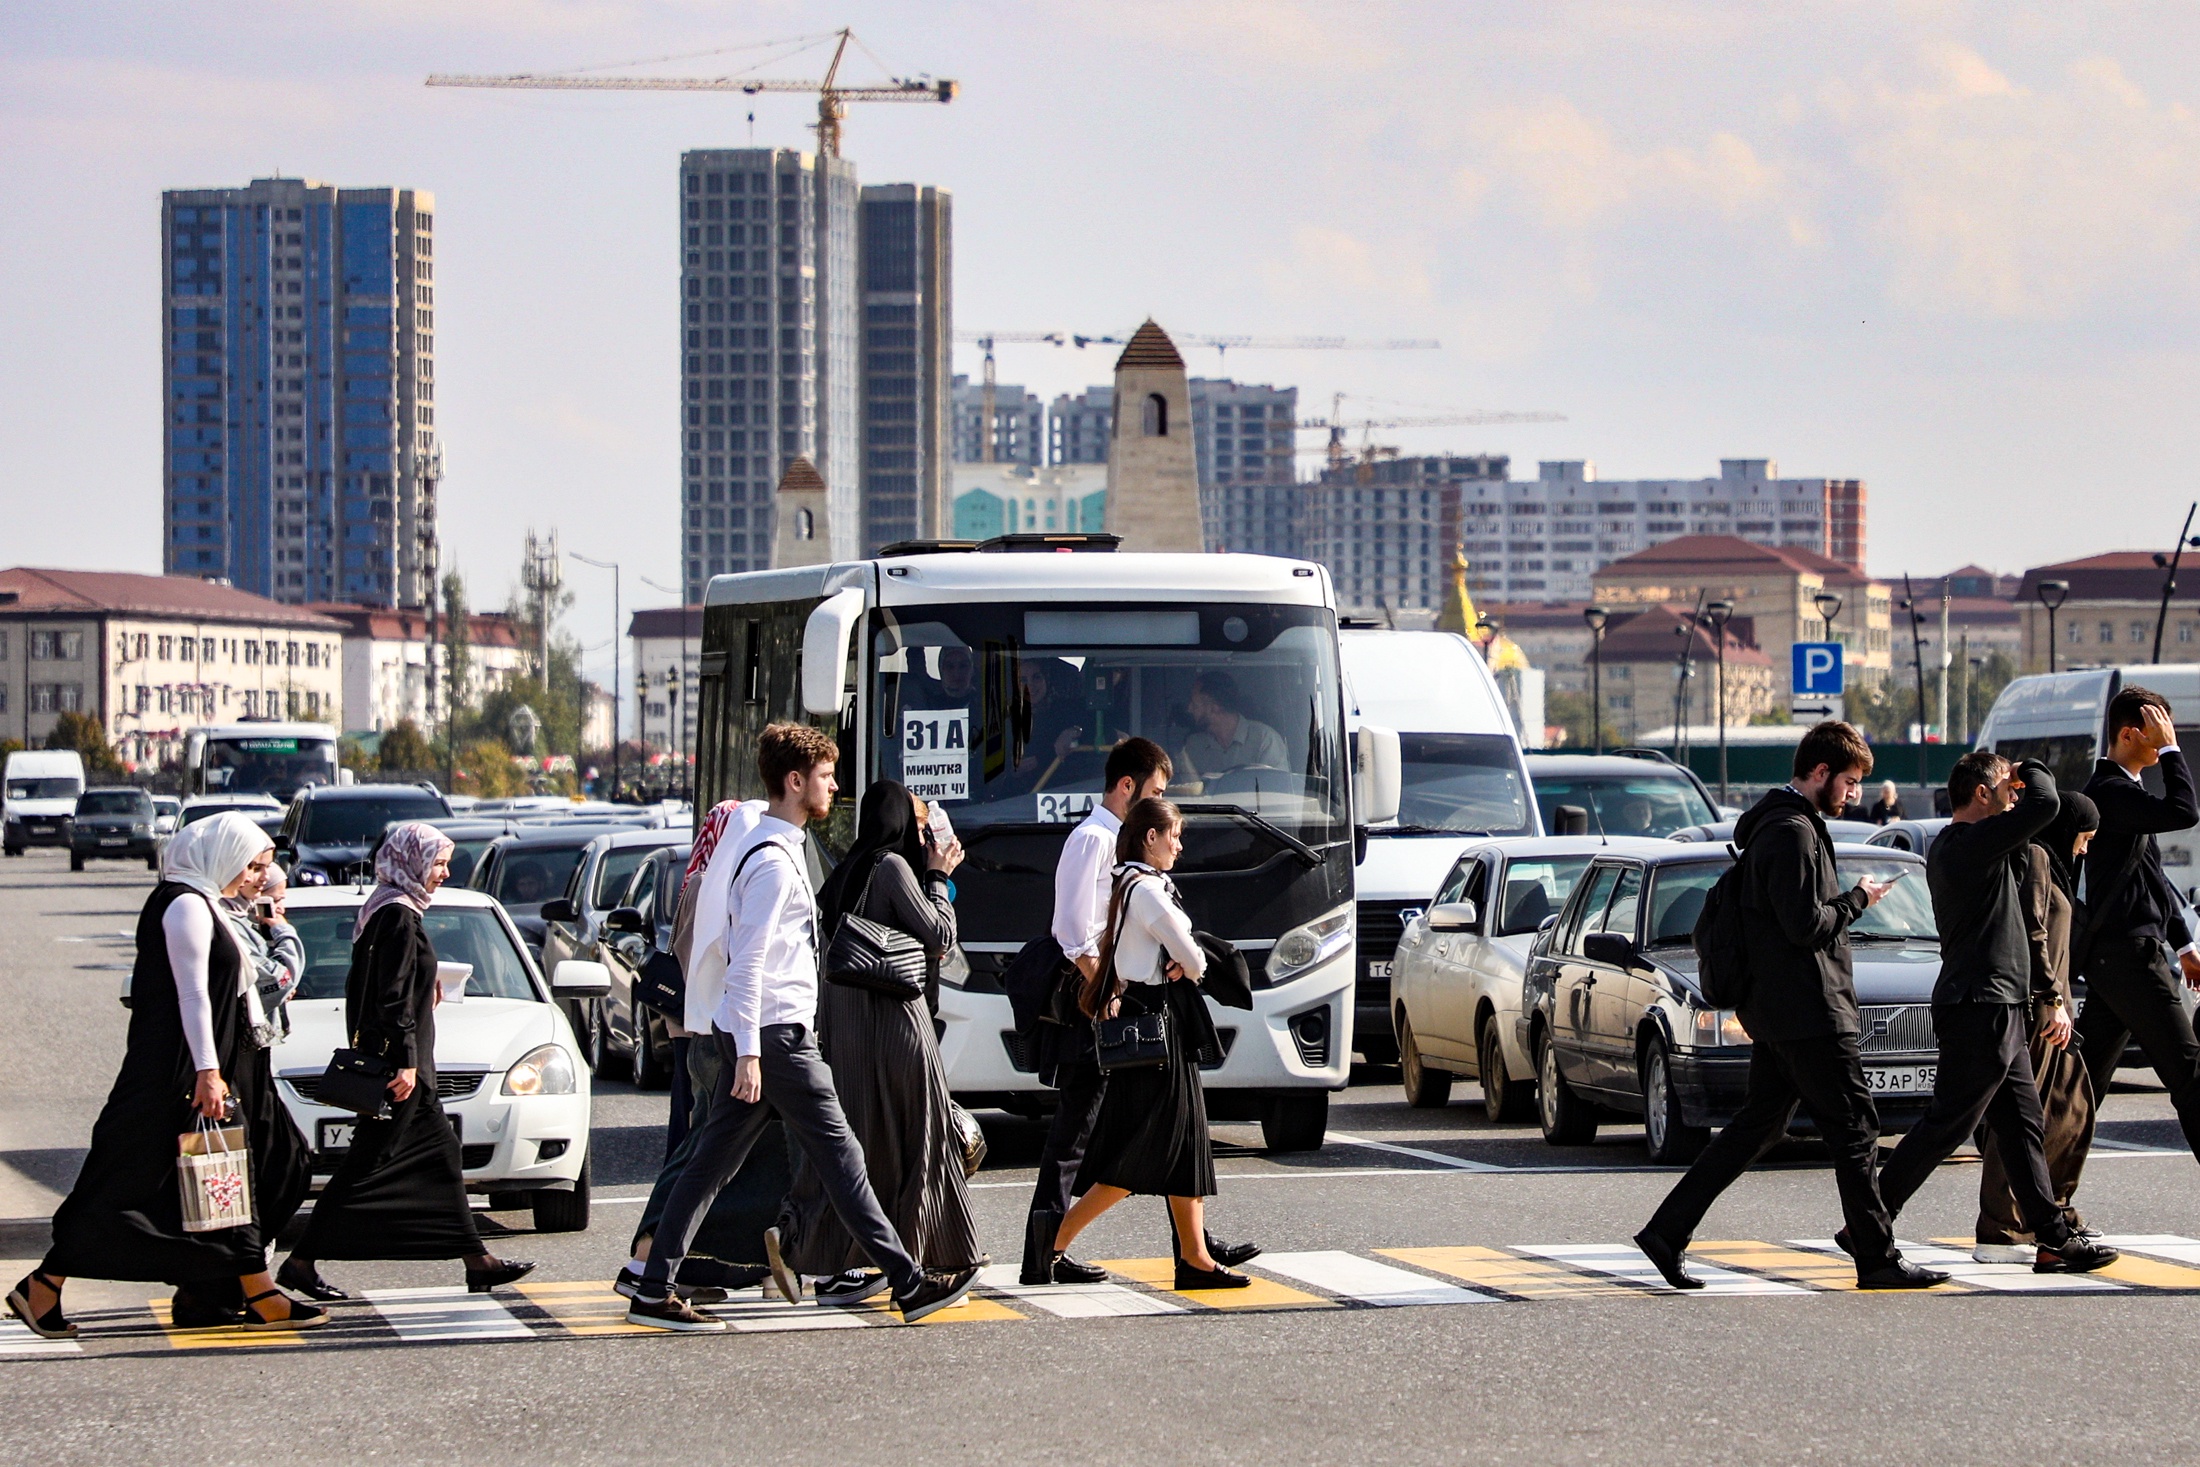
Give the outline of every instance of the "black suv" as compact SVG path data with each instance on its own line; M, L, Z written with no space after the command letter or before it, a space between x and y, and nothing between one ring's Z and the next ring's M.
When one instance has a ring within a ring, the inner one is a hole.
M159 865L154 824L157 814L150 792L135 786L89 788L78 797L68 832L71 871L83 871L86 859L144 859L149 869L157 870Z
M278 859L283 862L294 884L309 886L373 881L373 852L390 824L409 820L442 821L452 817L448 805L431 785L308 786L294 797L275 842Z

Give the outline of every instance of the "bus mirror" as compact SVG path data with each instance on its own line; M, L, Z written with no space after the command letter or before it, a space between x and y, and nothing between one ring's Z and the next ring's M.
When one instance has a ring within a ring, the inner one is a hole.
M1361 825L1380 824L1398 818L1401 797L1401 759L1399 735L1395 730L1362 723L1355 735L1354 760L1354 791L1357 823Z
M803 639L801 692L804 711L813 716L836 715L842 710L843 688L851 635L864 609L864 593L858 588L847 588L828 597L810 613Z
M336 781L339 786L349 786L356 783L356 773L350 768L338 768Z

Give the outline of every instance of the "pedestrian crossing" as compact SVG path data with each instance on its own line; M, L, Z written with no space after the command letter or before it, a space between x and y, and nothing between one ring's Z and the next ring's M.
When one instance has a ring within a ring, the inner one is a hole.
M1013 1264L987 1266L968 1300L924 1320L924 1327L1243 1313L1340 1311L1660 1297L1694 1302L1736 1298L1795 1300L1854 1291L1853 1266L1829 1238L1777 1240L1699 1240L1689 1250L1689 1267L1706 1282L1701 1291L1677 1295L1630 1243L1558 1243L1274 1251L1248 1264L1252 1286L1233 1290L1175 1289L1172 1262L1166 1258L1096 1259L1111 1275L1103 1284L1023 1287ZM54 1358L128 1352L290 1350L335 1346L497 1343L605 1336L670 1337L626 1322L627 1303L604 1281L529 1281L498 1294L472 1295L460 1287L371 1289L358 1300L333 1305L330 1324L309 1331L174 1328L166 1298L148 1299L143 1308L78 1311L79 1339L43 1341L13 1319L0 1320L0 1358ZM1973 1263L1968 1239L1900 1240L1906 1258L1951 1273L1951 1284L1915 1297L2200 1295L2200 1238L2150 1233L2108 1238L2125 1256L2105 1271L2081 1276L2035 1274L2026 1266ZM872 1328L899 1323L883 1294L854 1308L787 1302L757 1289L709 1307L736 1335Z

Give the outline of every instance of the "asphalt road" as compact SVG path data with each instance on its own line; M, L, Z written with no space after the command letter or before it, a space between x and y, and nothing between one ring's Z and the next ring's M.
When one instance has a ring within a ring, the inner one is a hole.
M1258 1307L1232 1308L1135 1284L1086 1304L997 1293L912 1331L870 1314L844 1328L789 1328L843 1321L744 1302L741 1332L705 1339L625 1336L605 1292L661 1149L665 1099L610 1082L597 1087L595 1225L585 1235L531 1236L525 1214L495 1214L499 1251L541 1261L531 1289L468 1306L423 1293L341 1306L336 1324L301 1338L167 1335L147 1307L165 1289L75 1281L69 1306L87 1327L79 1352L23 1354L24 1334L0 1335L0 1392L11 1461L149 1461L869 1461L1586 1462L2185 1462L2200 1454L2186 1363L2200 1315L2200 1180L2158 1089L2126 1085L2110 1102L2080 1203L2110 1233L2182 1237L2098 1288L2039 1293L2021 1269L1929 1296L1865 1296L1822 1287L1842 1274L1787 1241L1825 1239L1837 1222L1832 1181L1809 1146L1792 1147L1732 1191L1708 1221L1706 1239L1759 1241L1757 1249L1703 1249L1733 1263L1728 1291L1683 1298L1596 1271L1637 1266L1623 1253L1538 1253L1624 1244L1673 1179L1645 1163L1636 1131L1612 1127L1595 1147L1550 1149L1532 1129L1486 1126L1466 1084L1446 1111L1410 1111L1390 1073L1373 1072L1337 1100L1331 1144L1317 1156L1266 1157L1254 1127L1224 1126L1216 1232L1265 1244ZM72 876L60 856L36 853L0 868L0 1258L12 1281L45 1244L45 1218L72 1176L121 1048L125 1012L114 1001L148 875L119 865ZM1037 1135L1031 1124L986 1115L992 1155L973 1195L994 1257L1013 1264ZM1968 1236L1978 1173L1960 1161L1943 1169L1902 1219L1906 1239ZM1168 1228L1157 1203L1133 1199L1093 1230L1090 1257L1131 1260L1165 1256ZM444 1289L456 1265L344 1264L328 1272L355 1290Z

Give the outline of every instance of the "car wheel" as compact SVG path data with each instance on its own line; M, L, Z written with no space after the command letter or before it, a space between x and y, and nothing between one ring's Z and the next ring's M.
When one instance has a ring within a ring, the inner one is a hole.
M632 1063L633 1081L637 1088L645 1090L660 1090L669 1088L671 1081L670 1065L659 1058L650 1020L642 1019L638 1024Z
M72 852L70 856L70 871L79 873L85 869L85 859L82 855Z
M592 1157L584 1156L582 1166L571 1190L540 1190L533 1194L533 1218L536 1231L545 1233L585 1231L589 1226L590 1216Z
M1271 1096L1261 1119L1264 1143L1270 1152L1319 1151L1325 1138L1329 1095L1325 1090L1309 1093L1296 1093Z
M1408 1016L1401 1010L1396 1021L1402 1085L1409 1105L1415 1108L1431 1109L1444 1107L1448 1102L1453 1079L1450 1073L1430 1070L1424 1064Z
M1686 1164L1694 1160L1710 1138L1708 1128L1686 1125L1673 1079L1671 1063L1662 1039L1653 1037L1646 1046L1639 1072L1643 1098L1646 1145L1651 1161L1661 1164Z
M1551 1145L1585 1145L1595 1141L1599 1123L1595 1110L1570 1090L1559 1073L1555 1045L1547 1034L1540 1038L1537 1053L1539 1119L1544 1139Z
M592 1072L598 1075L607 1075L613 1058L610 1046L609 1028L600 1000L589 1000L583 1006L580 1025L582 1046Z
M1484 1023L1478 1047L1478 1066L1486 1116L1490 1122L1516 1123L1531 1119L1535 1088L1531 1082L1516 1081L1509 1075L1495 1018Z

